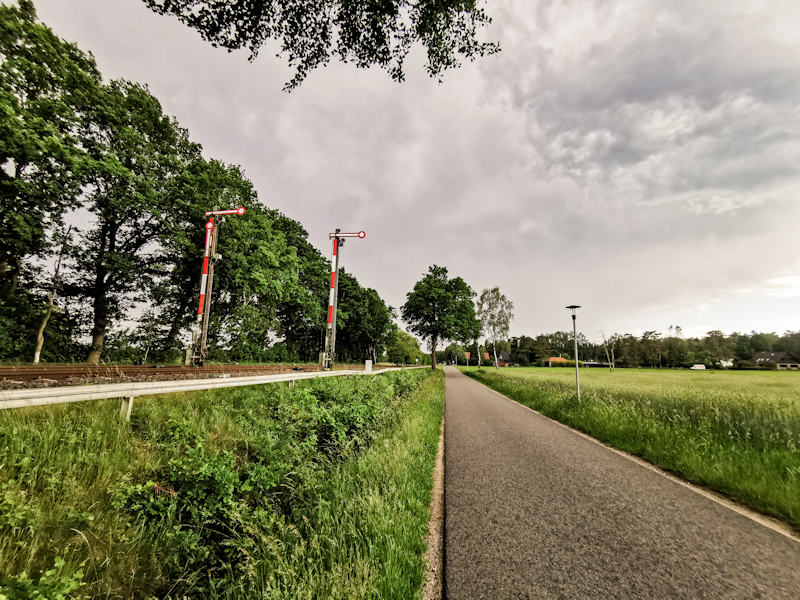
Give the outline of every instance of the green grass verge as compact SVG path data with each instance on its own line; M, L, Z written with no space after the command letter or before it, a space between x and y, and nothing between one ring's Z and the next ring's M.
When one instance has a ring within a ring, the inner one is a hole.
M120 421L118 400L0 411L0 597L93 598L244 598L407 598L421 595L430 492L444 401L443 376L423 369L378 375L301 381L293 388L280 384L137 399L130 424Z
M765 514L780 518L800 532L800 378L796 372L706 372L651 370L619 370L612 374L605 370L581 369L581 400L577 401L574 369L527 369L461 369L470 376L499 392L552 418L584 432L609 445L641 457L662 468L679 474L690 481L723 493Z

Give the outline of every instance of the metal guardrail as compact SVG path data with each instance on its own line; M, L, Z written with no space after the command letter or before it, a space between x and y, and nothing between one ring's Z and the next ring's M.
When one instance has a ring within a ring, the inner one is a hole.
M372 371L332 371L293 373L274 375L235 377L218 377L202 379L150 382L138 382L111 384L70 386L43 388L0 391L0 410L114 398L122 398L121 416L129 420L134 398L142 396L256 385L280 382L293 382L299 380L338 376L372 375L401 370L403 368L388 368Z

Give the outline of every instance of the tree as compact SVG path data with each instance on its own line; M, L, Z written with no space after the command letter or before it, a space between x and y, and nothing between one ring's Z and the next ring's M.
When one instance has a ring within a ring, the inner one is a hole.
M723 332L718 330L708 331L705 339L703 341L706 348L711 353L713 364L719 364L724 360L729 360L735 356L731 347L730 340L726 338Z
M53 311L55 297L58 291L59 285L60 267L67 244L67 240L69 237L70 229L69 227L63 236L62 248L57 260L52 281L52 286L48 298L48 302L46 310L38 329L36 346L34 351L33 364L38 365L44 343L44 332Z
M339 298L337 320L337 355L345 360L356 361L370 359L377 363L377 356L383 353L393 324L394 310L386 305L374 289L361 287L355 277L341 270L339 281Z
M404 331L396 329L392 332L387 348L387 357L389 361L395 364L414 364L417 359L421 360L424 356L420 349L418 340Z
M800 331L796 331L794 332L787 330L776 344L776 349L787 352L788 353L797 360L800 360Z
M316 361L324 343L324 329L326 322L329 294L331 266L318 250L307 241L308 234L301 224L275 211L275 226L284 233L287 245L295 248L299 264L298 278L299 286L295 294L279 304L277 316L281 326L281 332L291 353L295 353L301 361L311 362Z
M100 358L106 333L112 322L124 312L123 304L143 299L153 277L159 274L158 264L161 260L156 243L173 229L178 208L184 203L180 176L187 163L199 157L199 146L188 141L188 133L162 113L160 104L144 87L124 81L115 81L98 91L95 107L85 118L81 126L81 143L89 157L80 174L87 185L82 201L92 217L91 227L80 235L79 243L71 251L72 275L64 284L64 295L82 297L91 300L93 314L92 339L87 362L95 365Z
M147 289L147 301L168 308L165 312L169 327L160 332L154 347L157 355L165 358L174 357L181 348L180 335L195 323L198 305L200 274L205 238L207 217L203 213L217 206L224 208L244 206L247 211L244 217L229 218L222 226L218 251L224 259L216 268L214 282L214 302L227 298L230 279L226 276L232 272L239 274L232 280L238 279L246 287L251 276L266 280L273 275L288 277L287 283L294 281L294 276L287 272L271 270L291 245L282 236L274 237L273 230L279 213L264 208L259 202L252 184L244 175L238 166L225 164L216 160L207 161L198 155L187 164L178 175L176 183L181 192L181 201L171 208L172 227L161 236L158 268L162 277ZM237 273L237 266L247 269L247 261L238 254L241 248L245 254L261 252L254 247L254 236L261 236L259 245L268 240L272 247L265 251L265 260L253 262L251 272ZM220 329L219 310L212 314L213 326L210 334L216 343L221 341L218 335ZM258 339L259 348L264 340ZM250 307L244 313L252 312Z
M553 355L553 351L550 342L549 336L542 334L537 336L533 345L534 359L539 362L545 361Z
M484 289L479 297L477 314L481 322L481 329L493 343L493 351L496 369L498 368L497 347L498 341L504 339L508 334L510 323L513 318L513 304L500 291L498 286L491 289Z
M452 343L446 347L444 352L445 356L445 360L454 362L458 363L467 361L466 360L465 352L464 347L456 343Z
M416 283L412 292L408 292L406 303L400 308L402 318L409 326L410 331L429 343L431 350L431 368L436 369L436 348L439 341L452 340L463 341L475 339L478 334L480 323L476 318L472 299L475 295L471 288L459 277L449 279L446 268L433 265L423 279Z
M511 362L520 364L522 366L526 366L532 362L532 358L535 353L535 340L532 338L524 335L518 338L512 338L511 343Z
M26 257L44 254L48 246L46 232L48 221L57 223L68 206L75 204L82 182L74 175L85 155L75 139L78 117L101 80L94 59L59 38L46 26L36 21L35 9L30 1L23 0L16 6L0 5L0 154L0 249L0 298L9 299L16 291L23 261Z
M290 90L298 86L312 69L327 64L332 57L364 69L374 64L388 71L394 81L404 80L403 63L411 48L419 41L427 50L426 70L433 77L439 78L446 69L459 67L461 58L470 60L497 52L500 48L495 43L481 43L476 40L476 30L492 22L474 0L322 0L314 2L299 2L295 0L275 0L271 2L230 0L144 0L145 4L158 14L175 16L185 24L197 30L206 41L229 50L247 48L253 60L261 47L269 38L277 41L291 66L296 69L294 77L284 88Z
M284 234L274 226L273 212L261 206L254 195L245 206L247 210L244 216L229 219L225 224L216 249L223 256L215 273L212 303L213 318L210 326L209 343L228 351L228 359L238 361L276 361L275 352L267 353L279 337L280 327L278 312L279 305L297 293L299 265L294 248L287 245ZM278 350L280 359L289 359L288 353Z

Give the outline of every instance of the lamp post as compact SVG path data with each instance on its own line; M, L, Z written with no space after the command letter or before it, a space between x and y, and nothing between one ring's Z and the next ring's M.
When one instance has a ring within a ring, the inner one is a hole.
M566 307L567 309L571 310L573 325L574 352L575 362L577 395L579 401L580 399L579 367L578 362L578 350L576 330L576 310L581 307L576 305L571 305Z

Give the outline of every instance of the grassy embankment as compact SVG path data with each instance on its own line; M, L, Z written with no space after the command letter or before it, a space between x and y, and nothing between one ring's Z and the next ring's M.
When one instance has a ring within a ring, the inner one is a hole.
M93 598L410 598L421 596L430 493L444 400L443 376L423 369L381 375L301 381L293 389L282 384L160 396L137 401L130 425L119 420L119 402L113 400L0 412L0 597Z
M689 480L721 492L757 510L784 520L800 532L800 374L788 372L680 371L654 370L581 370L581 401L577 401L574 370L540 368L508 369L472 368L467 374L490 387L550 417L584 432L609 445L639 456L662 468L678 473Z

